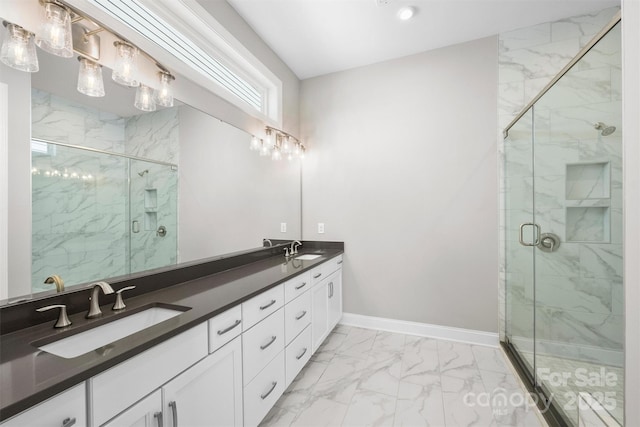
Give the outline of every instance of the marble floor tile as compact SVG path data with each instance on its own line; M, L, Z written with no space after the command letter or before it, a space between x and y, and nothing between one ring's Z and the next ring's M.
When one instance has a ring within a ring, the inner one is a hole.
M302 370L264 419L261 425L271 427L306 426L436 426L443 427L476 426L486 427L495 426L544 426L533 406L533 402L511 370L499 349L352 327L342 327L334 330L316 353L319 357L311 360Z
M358 391L353 397L343 421L343 425L352 427L359 426L393 426L396 406L396 398L386 395L378 393L366 391Z
M405 382L401 382L399 386L398 396L394 421L394 426L402 427L403 426L445 426L445 419L441 385L439 377L434 383L427 385L421 385Z

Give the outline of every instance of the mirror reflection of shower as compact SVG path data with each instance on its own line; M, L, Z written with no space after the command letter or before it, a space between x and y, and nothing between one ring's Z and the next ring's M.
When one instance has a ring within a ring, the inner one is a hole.
M617 127L613 126L608 126L602 122L597 122L594 126L595 129L600 131L601 136L608 136L614 133Z
M150 170L146 169L140 172L138 172L138 175L141 177L145 176L144 175L149 173L149 171ZM615 128L614 129L615 131Z

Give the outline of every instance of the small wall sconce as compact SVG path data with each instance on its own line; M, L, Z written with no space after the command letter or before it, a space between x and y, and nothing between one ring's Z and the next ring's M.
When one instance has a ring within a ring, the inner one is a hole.
M34 41L34 34L17 25L3 21L4 30L3 40L0 55L0 60L5 64L12 68L22 71L29 72L38 72L39 66Z

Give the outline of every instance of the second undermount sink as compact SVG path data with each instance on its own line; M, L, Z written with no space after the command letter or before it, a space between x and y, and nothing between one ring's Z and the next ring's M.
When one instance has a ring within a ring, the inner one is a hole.
M34 343L40 350L65 358L74 358L107 345L113 342L138 332L181 314L189 308L186 307L172 306L176 308L169 308L157 306L156 306L134 313L113 321L47 344L41 345Z
M323 255L317 254L303 254L305 255L296 256L295 259L300 260L307 261L316 259L322 256Z

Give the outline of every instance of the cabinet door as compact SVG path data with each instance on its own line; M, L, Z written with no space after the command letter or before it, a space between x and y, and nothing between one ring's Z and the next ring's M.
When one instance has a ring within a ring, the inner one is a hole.
M329 278L328 311L328 332L330 332L337 324L342 316L342 271L338 270Z
M87 425L86 412L85 382L61 393L46 401L10 419L2 424L3 427L62 427L83 427Z
M161 391L158 390L153 393L122 413L112 420L102 427L163 427L162 400Z
M325 280L316 285L312 290L312 350L314 353L327 336L328 332L328 281Z
M182 374L177 377L162 388L162 395L164 419L164 426L174 427L179 426L243 426L242 389L242 360L241 341L238 337L204 359Z

